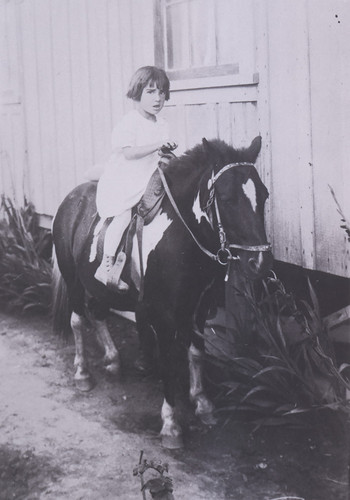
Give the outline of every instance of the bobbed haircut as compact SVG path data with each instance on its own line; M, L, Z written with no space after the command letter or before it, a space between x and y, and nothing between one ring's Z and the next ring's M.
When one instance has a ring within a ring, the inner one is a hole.
M165 99L168 100L170 96L170 83L168 78L164 70L160 68L153 66L145 66L140 68L136 71L132 77L130 82L128 91L126 95L129 98L135 101L140 101L142 93L145 87L150 83L155 85L159 90L163 91L165 95Z

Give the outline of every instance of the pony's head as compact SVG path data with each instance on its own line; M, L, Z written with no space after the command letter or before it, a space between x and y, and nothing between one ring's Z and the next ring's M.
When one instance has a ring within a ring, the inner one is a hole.
M237 150L220 140L208 141L204 138L202 146L205 153L207 166L200 182L200 192L199 197L201 212L205 214L213 230L219 233L221 249L219 256L221 262L231 258L240 260L243 272L250 278L254 279L262 276L270 269L272 262L272 255L267 239L264 224L264 206L269 193L260 178L254 165L261 148L261 137L256 137L248 148Z

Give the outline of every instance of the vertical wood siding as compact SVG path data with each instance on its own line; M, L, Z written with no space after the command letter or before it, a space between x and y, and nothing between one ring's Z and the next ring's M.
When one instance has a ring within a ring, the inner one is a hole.
M349 2L335 1L330 9L329 3L324 0L317 2L310 0L308 7L308 17L310 28L310 76L311 98L311 117L313 152L314 188L315 230L315 268L350 277L349 262L349 254L350 246L346 239L344 230L340 228L340 218L329 189L329 184L333 187L339 202L349 221L350 215L350 143L349 139L350 125L350 96L349 92L350 70L349 42L350 10ZM314 15L316 7L318 14Z
M311 163L311 141L309 112L310 106L309 99L308 48L306 36L305 2L295 2L293 10L288 7L288 0L284 3L270 1L268 13L268 44L275 49L270 54L269 64L270 124L271 141L273 145L272 154L272 190L271 194L272 206L271 213L274 232L274 251L278 258L312 268L314 264L314 239L313 235L314 219L313 199L308 193L313 193ZM285 30L289 24L293 29Z
M271 221L274 251L277 258L309 268L349 277L349 245L328 186L332 185L346 216L350 218L350 198L348 194L350 145L346 131L350 131L350 101L347 89L350 73L350 60L348 46L348 37L350 22L350 2L321 0L291 1L277 2L269 0L267 4L267 38L268 66L260 72L260 83L266 78L268 87L266 111L269 115L269 129L271 144ZM259 99L259 107L264 104Z
M239 51L239 73L228 80L173 81L171 97L163 112L171 124L172 139L178 141L180 153L205 138L218 137L238 147L247 146L257 134L262 134L263 146L257 167L271 193L266 209L267 230L276 258L306 267L349 277L349 246L327 184L332 186L346 214L350 218L350 199L348 192L350 177L349 159L350 101L348 86L350 75L350 60L347 48L350 22L350 3L342 0L263 0L232 0L241 10L241 18L232 18L232 44L238 46L240 41L252 49ZM73 187L84 180L84 173L89 167L106 159L110 151L111 128L131 106L125 96L130 77L137 67L154 62L154 39L159 43L160 36L154 37L153 0L26 0L21 2L1 0L2 61L7 61L2 83L0 190L20 197L25 192L41 214L52 215L63 198Z
M27 0L23 2L6 2L2 0L1 9L10 12L16 20L7 20L6 26L16 31L10 46L20 45L20 57L9 57L13 60L20 60L23 68L23 91L20 109L24 112L28 151L29 192L30 198L39 213L53 215L63 197L78 183L84 181L84 172L96 163L104 161L110 153L110 137L113 126L130 105L125 98L128 81L135 68L142 64L153 64L153 4L139 0ZM16 148L24 153L26 149L23 145ZM2 121L5 128L9 129L5 117ZM17 165L16 171L26 171Z
M21 86L21 73L20 48L17 37L18 26L17 9L7 3L2 3L0 13L0 101L1 105L0 111L0 193L5 193L19 204L23 203L26 179L26 143L22 103Z
M239 148L248 146L253 138L258 135L256 111L256 103L251 102L239 103L229 103L216 103L177 105L169 104L164 111L164 115L171 126L172 139L179 144L178 154L195 145L201 142L203 138L210 139L219 138L228 142Z

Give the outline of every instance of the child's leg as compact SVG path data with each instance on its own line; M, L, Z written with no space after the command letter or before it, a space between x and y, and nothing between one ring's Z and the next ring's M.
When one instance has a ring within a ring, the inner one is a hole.
M114 218L107 229L105 236L104 245L104 254L114 256L123 234L131 219L131 210L127 210Z
M104 243L104 254L100 265L96 271L95 278L105 284L109 282L113 273L111 273L115 262L115 253L123 234L131 219L131 210L127 210L120 215L115 217L108 227L106 231Z

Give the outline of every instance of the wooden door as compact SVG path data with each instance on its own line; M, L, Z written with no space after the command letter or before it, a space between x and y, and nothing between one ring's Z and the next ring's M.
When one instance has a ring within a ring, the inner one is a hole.
M254 2L250 0L155 0L155 56L156 64L166 69L171 81L171 98L164 111L171 124L174 138L179 144L179 149L183 151L201 141L202 137L211 138L218 137L236 146L246 145L258 132L257 107L257 89L258 79L255 67Z

